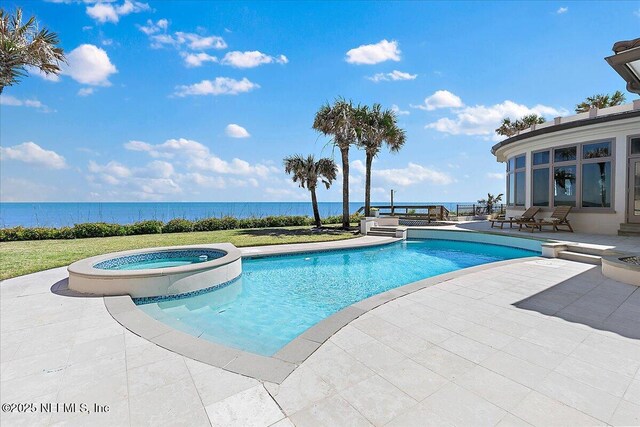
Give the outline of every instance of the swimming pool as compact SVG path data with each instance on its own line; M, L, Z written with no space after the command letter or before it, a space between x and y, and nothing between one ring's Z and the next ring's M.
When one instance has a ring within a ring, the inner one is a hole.
M152 317L186 333L227 346L266 356L272 355L311 326L345 307L376 294L426 278L464 268L497 261L539 255L539 252L490 244L430 239L426 240L410 240L374 247L248 259L243 258L242 275L229 285L199 295L167 300L135 300L140 309Z
M224 256L226 252L218 250L202 249L191 249L187 250L176 250L152 252L143 253L118 257L99 262L92 267L107 270L133 270L152 269L167 268L200 263L220 258Z

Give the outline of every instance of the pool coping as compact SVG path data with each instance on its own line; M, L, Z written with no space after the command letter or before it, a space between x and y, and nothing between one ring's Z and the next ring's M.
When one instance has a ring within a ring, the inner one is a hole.
M280 384L327 340L345 326L362 315L375 308L398 298L461 276L500 266L545 258L534 256L494 262L466 268L423 279L377 294L346 307L314 325L292 340L272 356L264 356L229 347L196 337L173 328L145 313L136 306L129 295L119 296L105 296L103 300L108 311L115 320L130 331L164 348L189 358L232 372L260 380ZM344 249L383 245L402 239L387 239L376 242L337 249ZM312 252L306 249L294 253ZM276 252L262 256L278 255ZM293 252L277 251L281 254ZM323 250L313 250L318 253Z
M121 251L104 254L82 259L71 264L67 268L68 273L79 277L96 278L131 278L154 277L166 276L170 274L193 273L226 265L232 263L242 256L239 249L230 243L215 243L213 244L204 244L156 247ZM222 251L226 254L218 258L199 263L180 266L149 269L127 270L114 270L95 268L94 265L104 261L116 258L134 255L158 252L167 252L185 250L195 250L197 249Z

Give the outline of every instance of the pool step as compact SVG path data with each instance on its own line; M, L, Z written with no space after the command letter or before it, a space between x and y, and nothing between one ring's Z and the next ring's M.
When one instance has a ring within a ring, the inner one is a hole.
M601 256L592 254L570 251L566 250L558 252L558 257L562 259L591 264L596 265L601 265Z
M395 227L383 226L379 226L377 227L371 227L367 234L368 235L377 236L392 237L396 237L396 232L397 228Z
M621 223L618 231L618 235L621 236L640 236L640 224L628 223Z
M566 244L567 251L591 255L601 256L605 254L605 251L609 251L611 247L599 245L590 245L577 243L575 244Z

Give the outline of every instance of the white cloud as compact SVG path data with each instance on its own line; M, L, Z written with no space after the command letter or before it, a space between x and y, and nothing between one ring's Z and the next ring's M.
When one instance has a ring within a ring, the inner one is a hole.
M491 179L503 180L505 179L505 175L502 173L487 173L487 177Z
M199 53L193 53L181 52L180 55L184 58L185 64L188 68L198 67L202 66L206 62L210 62L214 63L218 61L217 57L207 54L203 52Z
M63 169L67 167L64 157L51 150L46 150L32 142L26 142L21 144L10 147L0 147L0 153L3 160L7 159L20 161L40 166L51 169Z
M634 15L638 17L640 17L640 9L636 9L638 10L634 11Z
M126 166L114 161L111 161L106 164L102 165L97 164L95 161L91 160L88 165L88 170L93 173L100 174L107 174L115 178L121 179L130 177L132 175L132 171Z
M86 88L80 88L77 94L78 96L85 97L91 95L95 93L95 89L93 87L90 87Z
M275 57L265 54L259 51L247 51L243 52L237 51L233 51L227 53L222 60L221 63L225 65L229 65L238 68L253 68L264 64L275 63L285 64L289 61L286 56L282 55Z
M442 118L432 123L427 124L426 127L441 132L456 135L473 135L489 137L496 139L501 139L495 133L495 129L499 127L500 123L505 117L509 117L513 119L519 118L530 114L537 114L543 116L557 116L566 115L567 111L563 109L558 109L540 104L530 107L507 100L502 103L491 106L478 105L465 107L456 111L454 118Z
M563 14L567 12L568 12L569 8L567 7L561 7L555 12L558 14Z
M178 42L180 44L186 43L189 48L194 50L217 49L223 49L227 48L227 45L223 38L218 36L201 36L197 34L180 32L176 32L175 35Z
M346 60L348 63L359 64L375 64L390 60L395 61L400 61L400 57L401 51L399 50L397 41L389 41L385 39L375 44L363 45L349 50L346 54Z
M222 95L236 95L241 93L245 93L260 87L259 85L250 81L246 78L240 80L224 77L218 77L213 80L202 80L201 82L190 85L183 85L177 86L174 95L181 97L192 95L211 95L215 96Z
M157 33L161 31L167 31L169 23L167 19L160 19L154 23L151 19L146 20L146 25L138 25L139 30L145 34L149 36L153 34Z
M11 106L22 106L36 109L42 112L47 112L45 113L56 111L51 109L40 101L36 99L19 99L10 95L0 94L0 105Z
M182 175L176 174L173 165L167 162L155 160L142 167L132 169L115 161L111 161L105 164L99 164L91 160L87 168L90 174L87 178L93 184L99 186L105 184L110 187L118 187L118 193L111 189L112 194L125 194L129 197L138 199L149 200L161 199L167 195L174 195L182 192L182 188L176 180L183 179Z
M412 107L429 111L442 108L458 108L463 106L461 98L454 94L446 90L439 90L424 100L424 104L415 106L413 104Z
M174 166L170 163L165 161L155 160L147 164L147 171L152 175L159 178L168 178L175 174Z
M415 163L409 162L406 168L379 169L375 168L372 169L372 180L378 181L382 181L387 184L402 186L408 186L420 183L426 182L439 185L446 185L452 183L454 180L449 174L427 167ZM364 176L366 168L361 160L351 161L351 168Z
M173 46L177 48L185 46L189 49L194 50L221 49L227 48L227 45L223 38L218 36L203 36L194 33L176 32L172 35L168 34L152 34L149 36L152 48L161 48L165 46ZM141 31L147 33L148 29L147 25L142 27L139 27Z
M244 160L237 158L227 161L211 153L208 147L196 141L190 140L183 138L166 140L164 143L154 145L139 141L130 141L123 146L129 150L147 152L151 157L174 158L182 161L187 168L221 174L242 175L252 175L260 177L266 177L271 173L279 171L279 169L269 165L260 163L252 164Z
M399 106L395 104L392 104L391 109L397 116L405 115L409 115L410 113L409 111L405 110L401 110Z
M540 104L530 107L510 101L505 101L500 104L496 104L491 106L479 105L471 107L466 107L456 111L454 118L445 117L438 120L425 126L427 128L454 135L478 135L488 137L497 140L503 138L495 134L495 129L499 126L501 121L506 117L513 119L519 118L531 114L536 114L540 116L553 117L567 115L567 110L555 108Z
M132 13L137 13L150 10L150 6L148 4L140 2L133 2L129 0L125 0L123 4L119 5L115 5L107 2L98 2L92 6L88 6L85 13L95 20L100 23L118 23L120 17Z
M225 131L226 135L233 138L246 138L250 137L250 135L248 131L243 127L236 124L230 124L226 126Z
M71 51L67 56L68 65L63 67L62 73L70 76L79 83L96 86L110 86L111 84L108 79L111 74L117 73L117 69L111 62L106 52L102 49L90 44L83 44Z
M417 78L417 74L412 74L395 70L389 73L378 73L372 76L365 77L373 82L388 81L413 80Z
M125 149L132 151L138 151L147 152L152 157L174 158L177 153L182 153L190 157L205 157L209 155L209 149L199 142L182 138L177 139L170 139L161 144L154 145L141 141L132 140L124 144Z

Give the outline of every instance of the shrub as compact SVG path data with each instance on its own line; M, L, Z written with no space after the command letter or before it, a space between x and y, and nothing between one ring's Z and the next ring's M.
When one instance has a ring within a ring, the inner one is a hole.
M220 230L220 219L213 217L207 218L199 220L194 223L194 231L211 231Z
M330 216L323 219L322 222L324 224L341 224L342 222L342 215L337 215L333 216ZM350 223L359 223L359 221L364 217L358 213L350 215Z
M0 229L0 241L14 241L33 240L86 238L131 235L169 233L197 231L208 231L227 230L241 228L256 228L312 225L313 219L307 216L269 216L261 218L254 217L239 219L229 216L219 218L212 217L199 220L194 222L180 218L174 219L165 224L160 221L154 220L142 221L127 225L123 225L99 222L100 223L84 223L76 224L72 227L51 228L43 227L17 227ZM341 216L332 216L322 220L324 224L341 224ZM355 214L350 217L351 222L358 222L362 216Z
M220 224L221 230L228 230L238 228L238 220L234 217L229 216L225 216L220 219Z
M127 234L133 235L148 234L158 234L162 233L163 223L162 221L152 220L147 220L134 223L127 226Z
M104 237L113 236L119 236L127 234L126 227L118 224L100 223L81 223L79 224L75 224L72 229L73 237L78 238Z
M177 218L171 220L165 224L162 228L162 232L165 233L192 232L194 228L194 223L189 220L181 218Z

